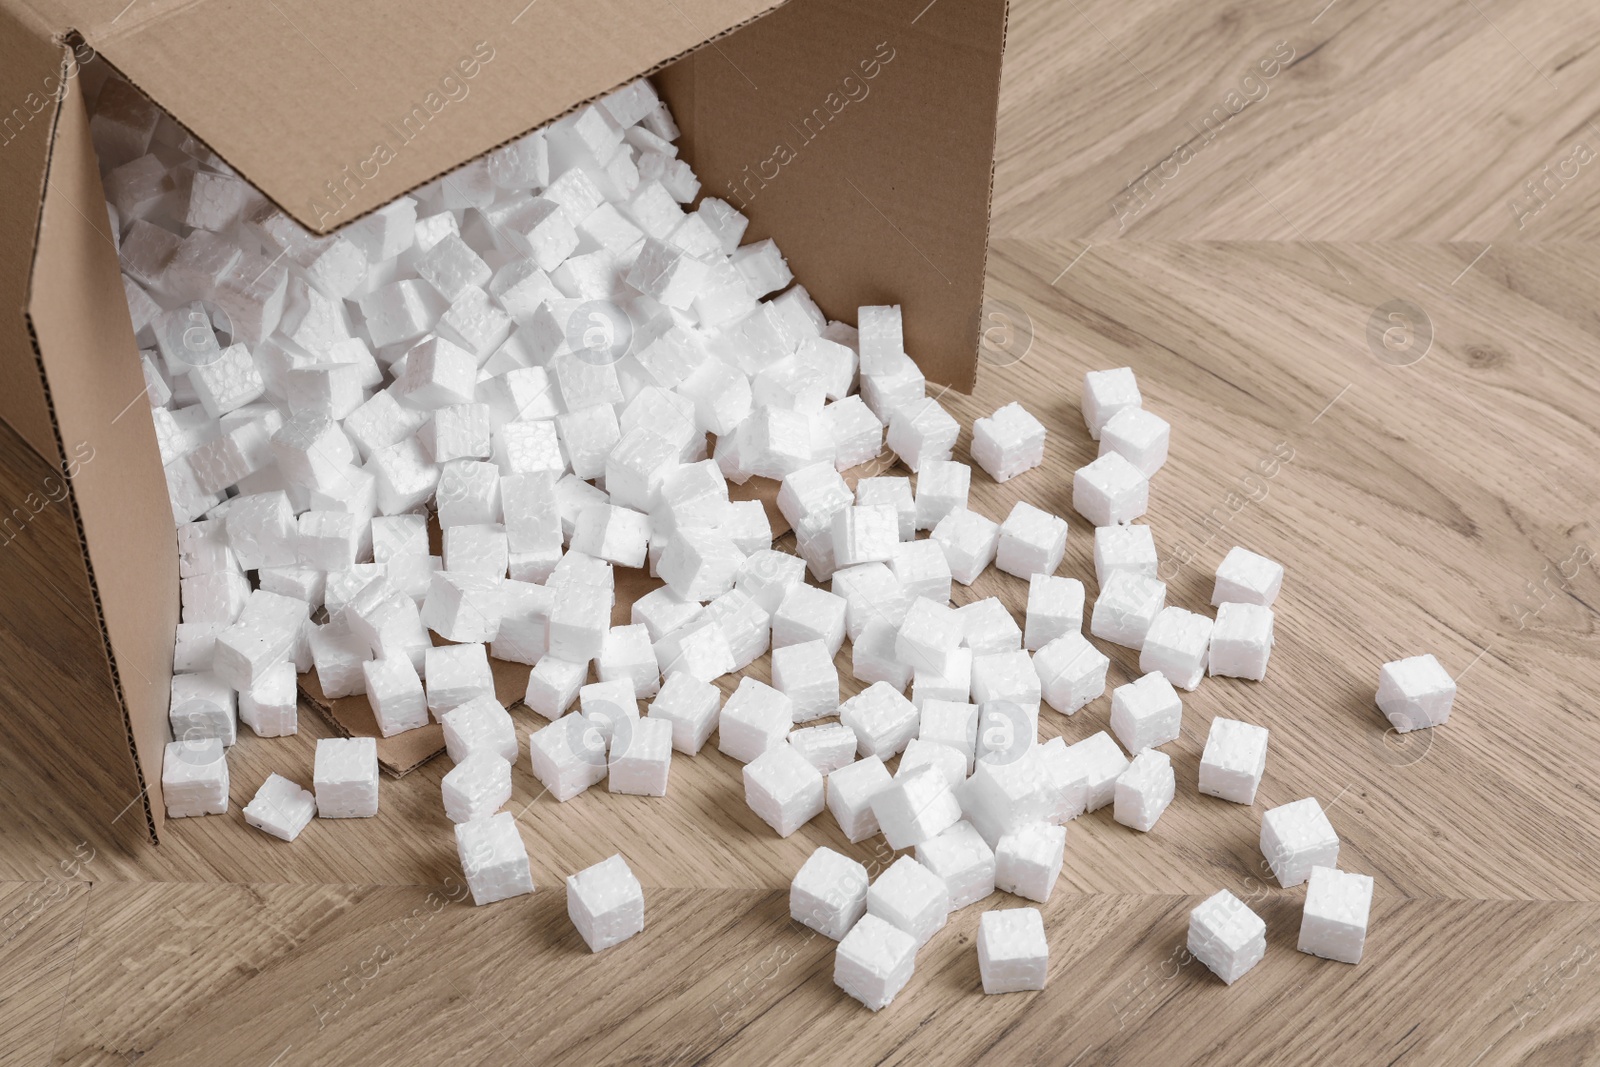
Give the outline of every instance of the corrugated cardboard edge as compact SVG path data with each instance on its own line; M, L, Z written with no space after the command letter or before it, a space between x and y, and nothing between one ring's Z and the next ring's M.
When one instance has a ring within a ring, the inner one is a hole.
M127 739L127 756L132 766L150 840L159 845L157 813L151 800L150 787L141 766L131 712L114 649L73 478L66 477L67 503L77 533L97 625L100 632L105 660ZM71 89L66 74L70 60L64 59L60 68L63 83L57 93L48 136L48 148L38 200L39 207L34 236L34 249L27 289L28 303L24 305L23 316L40 378L51 429L59 457L67 453L45 366L43 353L31 310L33 291L51 169L54 165L58 130L66 94ZM68 37L55 37L55 43L68 55L75 53Z

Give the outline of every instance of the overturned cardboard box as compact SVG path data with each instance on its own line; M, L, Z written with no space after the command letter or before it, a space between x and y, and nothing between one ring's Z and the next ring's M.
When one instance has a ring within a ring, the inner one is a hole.
M851 322L859 304L903 304L907 346L930 381L969 390L976 368L1006 0L670 0L539 0L457 6L433 0L327 5L296 3L0 0L0 270L0 410L7 516L0 516L0 624L9 643L0 681L14 696L4 720L7 740L49 775L81 780L115 818L142 808L152 840L165 821L159 793L179 584L174 530L85 109L94 63L110 63L294 218L324 233L642 74L650 74L684 132L680 145L708 194L723 197L750 217L749 240L772 236L827 315ZM60 535L25 543L44 507L66 512Z

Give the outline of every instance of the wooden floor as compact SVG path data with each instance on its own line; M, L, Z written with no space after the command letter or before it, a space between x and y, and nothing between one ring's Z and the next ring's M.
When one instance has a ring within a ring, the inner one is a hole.
M983 997L973 942L981 910L1022 903L1002 895L953 915L892 1007L872 1016L831 986L832 944L787 920L787 881L821 843L881 865L888 856L846 843L827 816L781 841L743 805L738 766L715 753L674 759L670 796L658 801L590 793L558 806L519 764L513 804L531 849L537 894L479 910L463 904L451 832L438 802L442 760L385 786L375 822L319 822L289 846L246 828L238 809L270 769L307 782L321 723L308 713L296 739L243 739L232 755L233 806L227 816L171 824L159 850L43 760L0 750L0 1064L194 1065L888 1062L1099 1064L1575 1064L1600 1062L1600 654L1600 527L1600 243L1600 7L1577 0L1251 0L1245 3L1016 0L1005 76L989 287L992 341L974 398L944 397L963 423L1020 397L1051 429L1046 466L1002 487L975 476L975 506L997 519L1019 497L1069 515L1070 471L1094 456L1076 407L1084 370L1128 364L1174 432L1171 460L1155 479L1149 518L1163 558L1187 562L1171 583L1172 603L1203 607L1216 561L1237 542L1287 564L1270 674L1261 684L1209 679L1186 702L1176 801L1151 835L1131 833L1101 812L1070 824L1065 872L1045 912L1052 961L1044 993ZM1321 799L1342 839L1341 865L1377 880L1366 958L1354 968L1294 951L1303 890L1269 885L1257 846L1261 810L1310 794ZM560 876L621 850L647 887L644 935L591 958L566 918ZM1252 903L1269 924L1266 960L1231 988L1182 954L1188 908L1221 887ZM1381 662L1432 651L1461 684L1449 726L1399 738L1371 703ZM1253 809L1197 796L1194 784L1202 738L1217 713L1271 728L1267 775ZM69 542L69 522L52 507L2 551L48 552ZM1046 711L1042 733L1075 740L1107 726L1106 698L1069 719ZM957 599L998 595L1020 610L1025 585L993 572ZM1063 573L1092 578L1088 530L1076 518ZM48 669L12 658L0 671L7 699ZM1135 657L1114 649L1113 685L1132 677Z

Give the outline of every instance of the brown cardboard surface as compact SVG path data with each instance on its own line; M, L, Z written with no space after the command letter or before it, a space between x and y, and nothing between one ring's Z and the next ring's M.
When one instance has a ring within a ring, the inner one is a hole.
M60 454L65 457L71 492L68 501L81 533L95 609L101 617L112 676L124 707L84 708L83 715L123 715L144 786L158 784L166 739L173 633L179 614L178 564L173 522L129 317L120 296L120 277L82 93L76 80L68 83L57 120L26 317L36 337ZM152 834L164 819L158 804L150 808Z

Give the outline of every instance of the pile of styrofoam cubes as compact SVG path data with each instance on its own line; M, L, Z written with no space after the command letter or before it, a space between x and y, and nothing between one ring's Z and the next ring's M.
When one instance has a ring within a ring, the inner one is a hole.
M1089 373L1082 408L1100 457L1074 474L1073 507L1095 527L1091 636L1138 650L1143 677L1112 692L1111 734L1038 744L1040 703L1069 716L1104 692L1109 659L1084 636L1085 584L1056 574L1069 531L1065 519L1020 501L1000 523L968 508L971 468L951 459L960 429L904 350L899 307L861 307L856 328L826 320L770 240L741 246L745 217L708 197L672 145L678 131L648 82L639 81L324 238L306 232L123 82L108 81L92 119L179 539L182 589L163 791L172 817L225 812L237 720L264 737L296 732L297 672L313 669L327 698L365 694L385 738L439 721L453 766L441 788L466 876L478 905L533 891L529 859L508 802L521 742L495 691L489 657L530 667L524 702L551 723L527 737L531 773L561 802L605 780L611 792L663 796L675 751L694 756L716 732L719 751L741 762L748 805L782 836L829 810L852 843L880 833L902 856L870 882L862 864L823 847L794 878L793 917L838 941L835 981L873 1010L885 1006L910 978L916 951L959 909L1000 890L1043 903L1061 871L1067 821L1110 804L1117 823L1149 832L1176 794L1167 744L1180 736L1182 697L1209 674L1260 680L1267 669L1281 566L1237 547L1217 570L1215 619L1168 604L1149 527L1135 524L1168 450L1169 424L1144 408L1131 369ZM1310 880L1300 947L1339 960L1360 958L1372 879L1336 870L1338 836L1313 798L1265 814L1260 845L1283 886ZM274 773L243 811L250 825L292 841L314 818L372 817L380 800L374 738L320 740L311 790ZM643 929L643 890L620 855L568 878L569 913L596 952ZM977 951L986 991L1039 989L1045 982L1048 943L1039 911L1022 907L983 915ZM1190 949L1229 982L1262 956L1264 924L1225 891L1194 910ZM1218 717L1204 749L1198 792L1250 805L1266 764L1266 729ZM1045 426L1015 402L973 424L971 455L990 477L1005 482L1043 463ZM1401 729L1444 722L1454 686L1431 656L1386 666L1378 702ZM1029 583L1023 627L995 597L952 608L952 582L969 585L991 565ZM800 555L777 551L762 503L730 501L728 484L773 478ZM610 626L617 567L646 568L665 583L635 602L630 626ZM917 476L844 479L840 473L880 456L885 445ZM771 650L771 686L744 676L725 704L715 683ZM841 703L837 656L848 637L861 693ZM430 515L442 532L442 556L430 551Z

